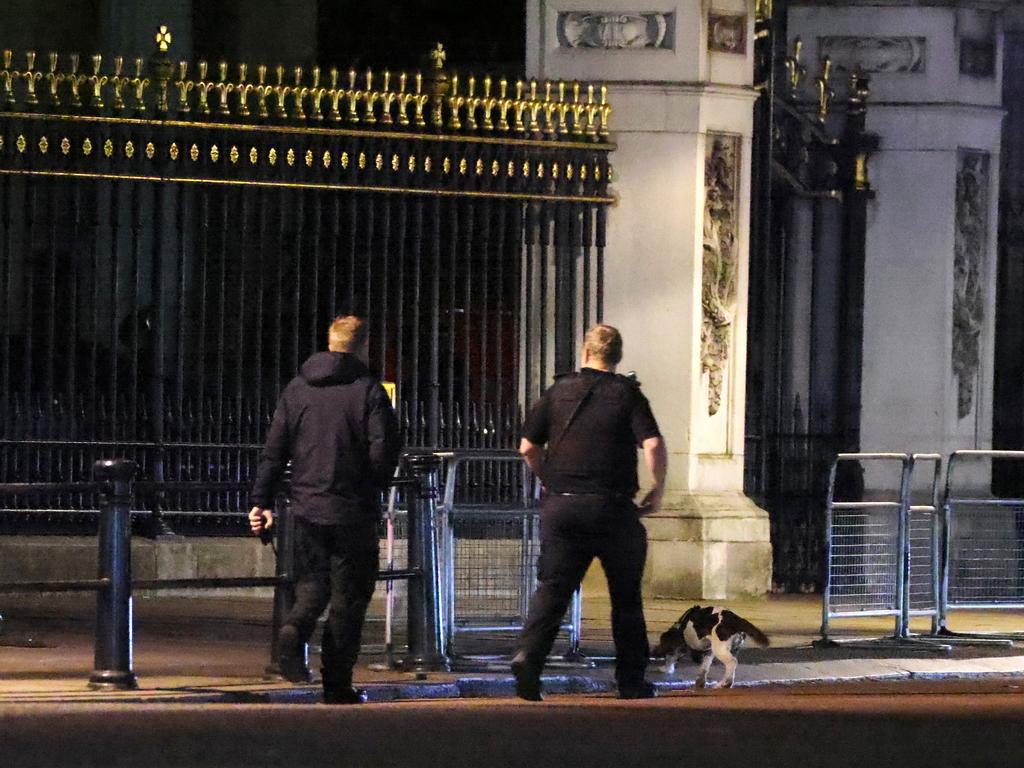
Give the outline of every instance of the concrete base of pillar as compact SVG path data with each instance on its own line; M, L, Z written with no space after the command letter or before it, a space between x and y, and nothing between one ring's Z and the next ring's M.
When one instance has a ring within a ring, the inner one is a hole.
M680 493L657 515L644 518L649 540L647 566L644 578L645 594L652 597L716 599L720 600L765 594L771 589L772 561L768 514L741 492Z

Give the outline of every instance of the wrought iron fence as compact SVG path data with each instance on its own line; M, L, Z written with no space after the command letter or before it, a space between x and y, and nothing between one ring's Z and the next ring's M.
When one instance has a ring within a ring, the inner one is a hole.
M366 72L180 62L170 60L170 35L163 29L149 61L135 60L3 54L0 75L0 482L70 480L98 458L130 455L148 480L248 481L279 390L311 352L323 347L326 327L335 314L363 314L371 326L371 366L396 385L396 405L407 446L495 448L511 446L523 411L558 370L572 367L579 331L600 318L610 169L606 89L595 85L462 77L447 68L439 45L427 73ZM240 494L171 495L152 502L167 513L234 515L245 505ZM16 528L31 510L77 508L73 497L33 501L15 515Z

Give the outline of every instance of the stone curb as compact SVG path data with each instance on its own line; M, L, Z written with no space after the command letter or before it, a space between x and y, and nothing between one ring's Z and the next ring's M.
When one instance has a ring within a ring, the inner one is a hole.
M320 687L312 685L260 690L184 690L179 693L168 689L143 692L123 692L115 696L96 692L76 693L72 696L56 694L0 696L0 707L5 703L30 704L58 703L67 704L85 703L136 704L320 704L321 698ZM508 676L496 677L467 676L450 682L415 681L395 683L369 683L364 685L368 703L385 703L411 700L505 698L514 698L514 679ZM824 675L736 680L736 688L756 688L774 685L781 686L814 685L849 682L917 680L1016 678L1024 677L1024 669L1003 671L967 671L954 669L946 671L927 671L897 670L850 675ZM613 680L583 675L559 675L543 677L544 692L555 695L569 695L614 693L615 687ZM658 693L690 690L695 686L692 680L653 681Z

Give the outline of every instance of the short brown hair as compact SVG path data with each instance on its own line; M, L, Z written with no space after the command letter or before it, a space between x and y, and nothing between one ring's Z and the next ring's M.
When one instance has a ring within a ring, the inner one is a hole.
M592 327L586 334L584 341L584 348L592 357L610 366L615 366L621 361L623 344L620 332L614 327L604 324L599 324Z
M331 324L328 333L328 350L334 352L353 353L360 349L366 341L368 332L367 326L363 319L355 316L337 316Z

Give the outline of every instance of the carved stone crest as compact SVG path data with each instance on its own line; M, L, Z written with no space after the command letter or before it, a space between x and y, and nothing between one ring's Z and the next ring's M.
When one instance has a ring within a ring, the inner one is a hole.
M828 36L819 38L819 56L822 61L826 58L850 71L858 69L865 73L920 73L925 71L926 37L878 37Z
M958 418L963 419L973 411L975 388L980 361L980 340L985 318L985 280L988 237L988 195L990 156L984 152L960 150L956 190L953 299L952 350L952 371L958 382Z
M746 48L747 15L743 14L727 13L712 10L709 14L708 21L708 47L709 51L746 55Z
M737 294L738 250L737 243L738 187L739 137L709 132L706 139L705 186L702 269L702 304L701 355L702 373L708 374L708 413L713 416L720 410L725 371L729 358Z
M674 14L670 13L624 11L620 12L575 11L559 13L557 17L557 36L560 48L622 49L670 48Z

